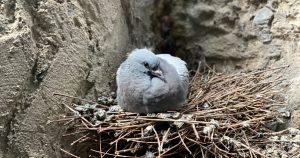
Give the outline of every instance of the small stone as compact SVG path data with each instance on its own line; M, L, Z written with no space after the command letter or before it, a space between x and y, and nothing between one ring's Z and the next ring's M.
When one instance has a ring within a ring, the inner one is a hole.
M203 128L203 133L207 135L210 135L214 128L214 126L212 125L210 125Z
M289 134L291 135L295 135L293 136L297 135L300 135L300 130L295 128L289 128Z
M282 114L280 115L286 118L290 118L291 116L290 110L289 112L285 106L284 108L279 108L277 111Z
M175 120L174 125L175 125L179 128L181 128L182 127L184 123L183 121L187 121L193 120L192 119L193 115L191 114L183 114L179 120L184 120L182 121L176 121Z
M155 156L153 152L149 151L147 151L145 155L145 158L154 158Z
M114 99L112 98L108 98L107 101L109 103L113 103L114 101Z
M176 112L174 113L173 113L171 117L174 119L176 119L180 118L181 114L182 113Z
M152 132L154 127L151 125L147 126L144 130L144 136L149 136Z
M156 117L156 114L154 113L149 113L148 112L147 117Z
M107 111L112 112L123 112L124 111L119 105L115 105L108 108L110 109Z
M159 118L164 118L162 119L166 118L170 118L172 115L169 113L158 113L157 116Z
M87 108L83 106L78 106L73 109L79 112L82 112L87 111Z
M97 110L94 114L94 118L95 116L97 120L100 120L105 119L106 115L106 111L101 109L97 109Z
M270 9L266 7L261 8L263 9L258 10L257 14L256 15L253 20L253 22L257 25L269 25L273 19L274 15L273 11Z
M108 100L108 97L102 96L100 96L97 100L98 103L106 105Z
M209 108L209 104L208 103L204 103L203 106L204 110L205 109Z
M112 97L100 96L97 100L98 103L104 105L112 105L116 104L116 102L114 98Z
M209 136L209 138L215 128L219 127L219 122L213 119L210 121L212 123L203 128L203 133Z

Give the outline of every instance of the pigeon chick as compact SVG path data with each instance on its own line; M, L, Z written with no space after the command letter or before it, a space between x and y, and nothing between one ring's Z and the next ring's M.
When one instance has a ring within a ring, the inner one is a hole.
M145 113L164 112L174 110L178 110L185 102L188 91L188 71L186 67L186 63L178 57L174 57L168 54L164 54L156 55L148 49L135 49L119 67L117 73L117 101L120 106L127 111L141 113Z

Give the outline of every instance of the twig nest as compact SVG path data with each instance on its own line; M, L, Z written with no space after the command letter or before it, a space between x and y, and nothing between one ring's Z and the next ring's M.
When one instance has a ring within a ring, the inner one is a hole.
M248 73L230 74L211 74L207 75L197 74L191 79L190 88L189 100L185 107L179 112L173 112L143 115L130 112L125 112L118 106L113 105L109 109L108 106L85 105L76 106L72 108L67 106L70 110L76 113L75 118L80 119L79 123L80 131L89 132L86 137L79 138L77 142L84 142L90 146L85 147L91 149L93 157L105 156L118 157L185 157L191 154L195 157L258 157L273 156L264 150L275 146L277 154L292 156L299 151L300 146L299 141L300 133L298 129L290 129L286 131L270 133L270 129L266 128L269 122L275 131L277 124L284 124L280 117L289 117L290 113L283 109L277 111L269 107L272 105L283 105L283 102L272 98L277 91L273 89L283 79L279 78L272 79L272 75L276 74L277 69L272 69ZM104 104L112 101L102 97L98 101ZM286 135L285 137L276 137L272 140L268 138L275 136L281 136ZM288 149L288 152L279 152ZM74 118L63 118L74 120ZM98 110L102 109L106 111Z

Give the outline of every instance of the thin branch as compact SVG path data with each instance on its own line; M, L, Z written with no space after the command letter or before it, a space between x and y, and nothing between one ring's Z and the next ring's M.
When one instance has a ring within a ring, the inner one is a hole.
M76 158L81 158L77 156L73 154L72 154L69 152L61 148L60 149L61 151L70 156Z

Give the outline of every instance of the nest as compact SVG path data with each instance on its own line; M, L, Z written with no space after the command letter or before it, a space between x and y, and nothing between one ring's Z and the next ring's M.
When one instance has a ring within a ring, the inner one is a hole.
M275 132L268 128L267 124L284 116L288 117L286 112L280 112L271 109L277 106L281 107L284 103L280 99L276 99L279 93L273 88L283 80L280 76L274 74L283 68L276 68L246 73L228 74L218 74L210 72L204 75L200 73L195 73L191 79L190 84L190 91L187 104L178 112L172 112L144 115L140 115L136 113L124 112L115 106L109 107L105 105L91 103L84 105L64 105L77 115L67 116L62 120L71 120L66 123L75 122L76 127L74 131L65 135L74 135L81 133L80 137L70 145L85 143L94 157L139 157L143 156L150 157L246 157L263 157L267 154L262 151L270 141L269 137L280 134L288 131L279 132ZM65 150L61 149L64 152L74 157L76 156Z

